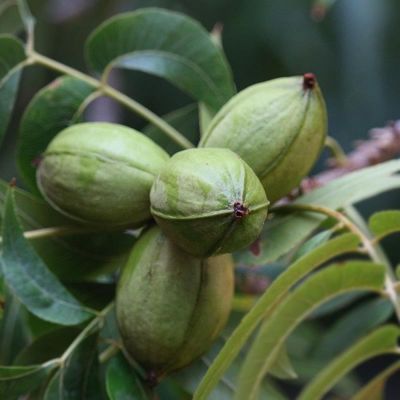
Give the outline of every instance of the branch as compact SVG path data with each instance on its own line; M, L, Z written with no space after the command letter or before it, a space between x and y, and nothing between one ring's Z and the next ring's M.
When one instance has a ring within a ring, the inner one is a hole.
M365 141L358 141L354 150L346 155L346 159L339 162L334 159L328 160L328 169L312 177L306 178L301 182L300 187L290 198L297 197L301 194L309 192L318 187L323 186L329 182L353 171L384 162L394 158L400 153L400 120L390 123L385 127L372 129L369 134L369 139Z
M112 98L145 119L165 133L168 137L184 149L188 149L194 147L194 145L171 125L141 104L110 86L80 71L42 55L33 50L29 50L27 60L32 64L38 64L67 75L74 77L83 81L95 88L100 93Z

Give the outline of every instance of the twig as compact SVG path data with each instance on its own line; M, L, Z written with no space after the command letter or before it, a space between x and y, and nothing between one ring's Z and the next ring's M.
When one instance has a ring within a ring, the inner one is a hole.
M80 333L65 351L59 359L59 363L61 367L62 367L70 356L74 351L82 342L87 337L101 327L107 315L114 306L114 303L112 302L101 311L97 315Z
M97 232L93 229L89 229L76 226L60 226L58 227L51 227L38 229L24 232L24 237L27 239L37 239L49 237L59 237L72 235L79 234L87 234ZM0 235L0 245L2 242L2 238Z
M100 363L104 363L110 359L114 356L121 351L121 346L117 343L111 343L99 356L99 361Z
M369 140L357 142L355 150L346 155L346 158L341 157L339 161L334 159L329 159L329 164L330 168L314 176L305 179L301 182L299 190L290 197L296 197L300 194L309 192L318 187L323 186L329 182L334 180L353 171L384 162L394 158L400 153L400 120L390 123L386 127L371 129L369 136Z
M110 97L142 117L161 130L172 140L183 148L187 149L194 147L191 142L173 127L157 115L133 99L129 97L110 86L84 73L40 54L32 50L28 54L28 60L33 64L38 64L62 73L76 78L85 82L93 87L99 92Z

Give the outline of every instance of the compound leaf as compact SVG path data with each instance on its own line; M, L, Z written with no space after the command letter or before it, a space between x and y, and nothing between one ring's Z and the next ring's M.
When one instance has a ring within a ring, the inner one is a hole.
M114 270L123 265L127 256L135 240L133 236L120 232L86 233L65 237L50 237L38 238L30 242L48 267L53 272L62 280L70 282L94 279L98 276ZM58 226L71 226L76 223L65 217L56 211L43 200L21 189L14 188L16 207L16 212L23 228L26 231ZM9 185L0 179L0 229L2 224L6 195Z
M378 291L384 288L385 267L381 265L369 262L357 261L351 261L341 264L335 264L316 273L306 280L285 298L274 310L262 326L245 359L239 378L238 390L235 399L241 399L246 398L250 400L255 399L260 383L273 364L281 345L299 324L306 317L317 307L324 302L343 293L354 291Z
M315 348L314 353L318 358L331 359L351 345L364 334L389 319L393 312L393 307L391 303L388 299L372 299L363 302L352 309L343 316L338 319L322 337L320 341Z
M65 365L61 367L59 371L53 376L48 385L42 400L79 400L83 399L90 400L102 400L101 391L97 347L97 334L92 334L82 341L72 354Z
M360 340L348 350L341 354L326 367L307 385L299 396L299 400L309 400L320 399L349 371L366 360L375 356L395 352L397 345L397 341L400 334L400 330L397 326L391 325L387 325L377 329L365 337Z
M164 78L197 100L205 103L215 110L219 109L235 92L230 69L221 49L213 42L209 34L202 26L192 19L186 16L175 12L154 8L148 8L133 12L118 15L105 22L96 29L89 38L86 44L86 54L89 65L95 71L100 74L112 67L117 67L142 71Z
M338 255L347 253L355 250L360 242L354 234L345 234L329 241L321 245L295 262L272 283L266 291L260 298L250 312L243 318L241 322L231 335L222 349L209 368L206 374L197 389L194 395L194 400L206 399L240 351L262 319L269 315L277 304L285 298L289 289L297 282L318 266L332 258Z
M50 361L41 365L21 366L0 366L0 398L10 400L16 400L20 398L20 396L30 392L40 385L49 375L49 374L57 365L55 361Z

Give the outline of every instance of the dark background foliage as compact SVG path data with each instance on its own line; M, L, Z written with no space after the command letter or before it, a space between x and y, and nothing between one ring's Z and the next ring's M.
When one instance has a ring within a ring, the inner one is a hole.
M30 0L30 4L37 19L37 47L41 53L79 69L85 69L83 43L90 32L104 20L117 13L142 7L157 6L180 11L197 19L210 31L217 24L223 25L223 45L234 74L236 84L239 90L254 83L277 77L300 74L310 71L316 73L325 96L329 114L329 133L340 142L346 151L351 150L354 141L366 138L369 129L399 118L400 68L400 2L396 0L344 0L315 2L311 0L76 0ZM111 80L114 85L160 115L192 101L163 80L137 72L114 71ZM25 71L13 120L0 153L0 169L2 178L7 179L17 175L14 150L18 127L17 123L26 105L36 91L56 77L53 72L37 67L31 67ZM91 119L117 121L140 128L146 125L144 121L127 113L111 100L99 99L89 108L87 117ZM393 191L361 205L362 210L366 215L377 209L399 208L400 191ZM400 236L396 235L384 242L395 264L400 260L397 242ZM372 361L362 366L361 371L366 380L381 368ZM12 15L7 15L0 22L0 30L12 21ZM315 169L323 169L325 155ZM331 4L325 16L323 4ZM386 360L381 358L378 363L383 364Z

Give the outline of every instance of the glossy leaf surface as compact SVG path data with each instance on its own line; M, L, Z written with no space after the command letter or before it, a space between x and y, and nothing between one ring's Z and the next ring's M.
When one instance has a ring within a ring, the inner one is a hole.
M25 51L22 42L18 39L12 36L6 35L0 35L0 144L5 134L12 112L16 97L22 68L21 64L25 58Z
M15 201L12 189L10 189L5 200L4 219L2 236L3 240L2 265L4 277L11 290L16 296L32 313L45 320L64 325L72 325L80 323L89 318L93 314L82 307L79 303L65 288L55 276L51 273L24 236L15 211Z
M38 193L36 182L36 168L42 154L53 137L63 129L80 119L80 108L86 99L94 90L91 86L84 82L72 77L63 76L58 78L38 92L36 93L23 115L20 126L19 138L17 152L17 159L19 170L25 182L33 192Z
M138 70L152 74L166 79L199 101L203 101L214 109L221 107L235 92L230 69L220 48L215 45L207 31L195 21L184 15L169 11L155 8L148 8L115 16L98 27L89 38L86 45L86 54L90 67L100 74L107 68L116 67Z

